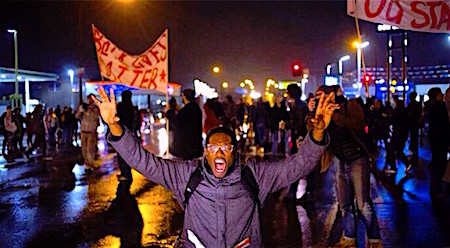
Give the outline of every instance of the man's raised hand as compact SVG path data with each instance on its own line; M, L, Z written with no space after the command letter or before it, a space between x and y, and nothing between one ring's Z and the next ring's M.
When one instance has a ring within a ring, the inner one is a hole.
M117 136L121 135L123 131L120 125L118 125L119 117L116 116L116 112L117 106L113 89L111 87L110 90L110 97L109 99L108 95L105 90L101 85L97 91L101 98L101 101L96 98L98 97L92 96L92 100L98 105L100 112L101 115L103 119L108 125L112 134Z
M334 110L339 108L339 105L334 103L335 97L335 95L332 91L325 99L325 94L321 94L321 96L316 110L315 117L311 120L314 126L313 131L313 135L316 140L322 140L324 131L328 126L331 120L332 115Z

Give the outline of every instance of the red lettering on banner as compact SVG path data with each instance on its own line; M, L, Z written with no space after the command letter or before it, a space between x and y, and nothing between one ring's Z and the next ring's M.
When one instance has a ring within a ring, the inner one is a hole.
M163 69L160 75L160 81L165 82L166 81L165 78L166 75L164 70Z
M366 0L365 3L364 7L366 15L370 18L373 18L379 15L381 15L380 14L384 8L386 3L386 0L381 0L379 5L377 9L374 13L371 12L369 7L370 5L370 0Z
M403 10L398 1L399 0L394 0L396 1L390 1L389 4L386 14L386 19L391 22L393 22L397 24L400 24L401 21L403 16ZM396 4L398 8L398 11L396 15L394 16L390 16L392 9L393 4Z
M107 63L106 68L107 69L106 72L106 77L107 77L109 78L111 74L112 68L112 64L113 62L111 61Z
M153 84L153 89L156 89L157 87L157 85L155 81L156 78L158 73L158 69L156 68L154 68L152 72L152 74L149 87L147 88L151 89Z
M427 5L430 6L431 24L430 30L431 29L435 29L437 24L437 18L435 8L443 3L440 1L433 2L435 1L432 2L427 2Z
M133 70L133 71L135 74L135 76L133 80L130 84L130 86L133 86L135 83L137 79L142 72L141 70Z
M149 74L153 71L151 70L146 70L143 75L143 77L141 83L139 87L142 88L149 88L146 86L150 86L145 84L148 84L150 81L151 77L146 77L148 76L152 76Z
M148 55L144 55L143 57L142 55L142 61L147 64L147 65L152 66L152 64L150 60L147 56Z
M106 42L102 44L102 47L101 54L105 56L108 56L108 54L107 54L110 44L109 40L108 42L107 40Z
M150 50L149 52L151 53L156 60L157 62L155 63L159 63L160 61L157 55L158 55L158 51L156 50L157 51L152 50L154 49L154 45Z
M94 31L94 42L96 45L96 49L98 53L100 51L102 47L102 43L101 40L103 39L103 35L96 29Z
M158 42L157 45L159 46L165 51L167 50L167 47L165 46L160 42ZM161 61L165 61L167 56L167 52L166 51L163 56L162 54L160 57ZM165 33L164 36L162 37L165 37Z
M440 20L437 26L435 27L438 29L440 29L443 23L444 25L444 22L447 26L447 29L445 30L449 31L450 29L450 11L449 6L445 3L444 2L441 8L440 19Z
M422 23L418 23L416 19L412 20L411 22L411 26L414 28L418 29L422 28L426 26L430 23L430 19L426 12L420 9L419 10L419 5L427 6L425 4L425 3L418 1L414 1L412 2L411 3L411 10L416 13L420 15L424 18L424 22Z
M119 61L122 62L124 61L124 58L128 55L126 53L122 52L120 56L118 58Z
M118 66L121 70L118 76L117 75L117 79L121 80L120 79L121 77L125 72L125 70L126 72L128 68L124 66L119 64Z
M133 67L138 68L143 68L144 66L140 63L139 59L141 58L137 57L133 62L133 64L132 62Z

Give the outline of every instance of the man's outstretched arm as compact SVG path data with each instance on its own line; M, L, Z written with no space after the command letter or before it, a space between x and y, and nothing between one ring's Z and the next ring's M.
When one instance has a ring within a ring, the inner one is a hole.
M116 109L117 107L113 90L110 90L110 98L102 86L97 90L101 98L101 101L94 96L92 98L98 106L103 119L107 124L110 130L110 134L108 137L108 141L115 149L119 154L127 163L153 182L160 184L171 190L178 188L177 186L185 181L186 175L189 175L190 166L176 166L180 163L188 163L186 162L179 162L163 159L158 157L144 149L140 143L129 130L128 130L119 123L119 117L116 116Z
M329 139L326 130L330 122L334 110L340 107L334 103L334 94L332 93L326 98L322 95L317 108L314 120L312 118L313 128L302 143L297 153L283 160L275 162L266 162L254 167L256 176L260 181L262 190L266 190L262 196L265 197L264 195L275 191L288 185L311 172L318 163L329 142Z

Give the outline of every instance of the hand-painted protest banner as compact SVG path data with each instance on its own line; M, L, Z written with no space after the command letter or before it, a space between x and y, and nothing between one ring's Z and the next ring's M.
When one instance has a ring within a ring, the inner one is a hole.
M151 89L166 93L167 88L168 79L168 30L165 31L150 48L140 55L129 55L115 45L108 39L92 24L93 36L101 75L113 82L119 83L131 87L143 89Z
M423 32L444 33L450 33L450 12L449 8L450 4L450 0L347 0L347 14L367 21L391 25L403 29Z

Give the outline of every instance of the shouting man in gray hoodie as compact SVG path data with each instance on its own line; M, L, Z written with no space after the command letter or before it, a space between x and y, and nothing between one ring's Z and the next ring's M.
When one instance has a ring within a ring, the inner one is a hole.
M128 129L119 124L119 119L116 115L116 103L113 89L110 90L110 98L101 86L98 91L102 101L92 97L99 107L102 117L109 127L110 131L108 141L125 160L130 165L150 180L162 185L173 192L179 204L183 206L185 212L182 236L183 247L263 247L260 223L260 206L269 194L285 187L311 172L318 163L321 156L329 142L328 136L325 132L334 110L339 107L334 102L334 94L321 98L312 122L314 127L303 141L298 152L294 155L282 160L274 162L257 162L253 160L246 161L246 165L251 171L259 189L258 194L258 199L254 200L251 193L241 181L242 164L236 155L236 138L233 132L222 127L212 130L207 137L204 156L201 160L183 161L174 161L160 158L145 150ZM191 175L198 167L201 172L202 179L190 196L189 202L185 202L185 192Z

